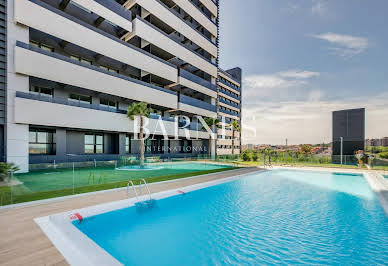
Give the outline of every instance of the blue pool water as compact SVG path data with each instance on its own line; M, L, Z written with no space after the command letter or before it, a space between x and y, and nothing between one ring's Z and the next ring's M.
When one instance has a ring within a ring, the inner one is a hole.
M235 181L203 189L157 201L154 209L142 210L132 207L88 218L82 224L74 223L75 226L124 265L219 265L296 264L334 264L343 265L360 264L367 265L386 264L388 260L388 219L365 180L362 176L356 175L298 171L276 170L257 174Z

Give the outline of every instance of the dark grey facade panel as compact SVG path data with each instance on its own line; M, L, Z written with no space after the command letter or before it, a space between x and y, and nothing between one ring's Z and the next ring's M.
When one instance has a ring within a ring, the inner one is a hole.
M341 155L341 136L343 139L343 155L354 155L355 151L360 150L364 150L365 144L365 111L364 107L359 109L354 109L337 111L333 112L333 126L332 130L333 142L333 155Z
M0 0L0 161L6 161L6 117L7 101L6 103L7 95L7 0Z

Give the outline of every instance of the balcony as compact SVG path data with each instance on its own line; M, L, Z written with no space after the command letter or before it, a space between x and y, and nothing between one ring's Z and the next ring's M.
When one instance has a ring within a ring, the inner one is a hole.
M133 22L134 30L134 34L139 37L169 53L179 58L212 76L216 77L218 72L217 66L207 59L203 57L197 53L185 47L179 42L173 39L168 35L164 32L150 23L141 18L142 17L137 16Z
M158 0L136 0L136 3L147 10L154 15L174 29L191 40L203 49L210 53L212 56L217 57L217 46L208 39L203 35L191 25L178 16L174 11L169 9L165 4Z
M219 100L218 98L219 102L223 103L230 106L240 109L240 104L235 103L231 101L229 101L229 102L223 99L219 98Z
M217 110L216 106L209 103L204 102L200 100L195 99L191 97L187 96L181 94L179 97L179 105L178 103L179 110L186 112L195 114L207 117L212 117L216 118L217 116L216 112Z
M241 92L241 89L232 83L228 82L226 82L226 81L222 79L218 79L218 83L219 82L224 85L235 90L239 92Z
M84 48L129 65L176 83L177 82L178 72L176 66L118 38L53 7L39 0L15 0L15 21L22 24Z
M197 76L183 69L179 69L179 76L178 80L180 85L184 86L202 93L212 97L215 98L217 97L217 93L216 91L217 87L216 85Z
M219 92L224 94L237 100L240 101L240 96L237 96L220 87L219 90Z
M123 133L135 132L134 121L129 120L125 110L115 110L92 104L83 104L73 102L66 99L42 96L25 92L17 91L14 100L14 123L23 124L70 128L79 129L98 130L114 132L125 132ZM172 137L178 132L179 137L185 137L185 131L177 128L174 118L162 117L163 125L168 136ZM147 127L152 134L157 134L162 135L164 132L160 125L159 115L152 113L149 119L149 123ZM209 139L209 133L198 130L194 127L190 127L189 130L191 138L199 137L197 138Z
M217 36L217 25L209 18L195 5L191 2L186 0L173 0L178 6L194 19L202 26L210 32L213 36Z
M95 66L86 64L55 53L46 51L18 41L15 48L15 72L44 79L58 82L74 86L138 101L142 101L170 108L177 108L177 96L175 92L135 79L105 70Z
M240 115L238 112L237 114L229 111L227 110L221 110L220 108L219 112L232 116L238 117L239 119Z

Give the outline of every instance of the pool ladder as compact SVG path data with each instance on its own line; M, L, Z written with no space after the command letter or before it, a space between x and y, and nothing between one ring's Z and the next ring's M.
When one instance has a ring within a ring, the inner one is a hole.
M145 179L141 179L140 182L139 186L138 184L138 189L140 189L139 194L138 191L132 180L129 180L127 186L127 198L129 198L130 191L130 187L132 187L133 190L136 198L137 203L138 202L140 201L139 198L140 195L144 195L143 190L144 186L146 188L146 192L147 192L149 199L147 200L152 200L152 195L150 191L149 187Z

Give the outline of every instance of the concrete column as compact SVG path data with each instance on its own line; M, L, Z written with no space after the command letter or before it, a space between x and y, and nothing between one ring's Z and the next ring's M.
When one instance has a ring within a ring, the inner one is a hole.
M58 159L63 159L66 157L67 151L67 145L66 130L64 129L56 129L56 155Z
M126 155L126 134L124 133L120 133L119 136L119 154L122 155Z
M163 140L164 142L163 146L164 144L164 154L168 154L169 153L168 150L168 146L169 140Z
M7 24L7 33L7 80L8 84L7 93L7 131L6 144L7 162L11 162L16 164L20 168L20 172L28 172L29 164L29 149L28 145L29 129L29 125L21 124L14 124L14 100L16 91L20 91L29 92L29 80L28 76L17 74L14 71L14 51L17 39L29 44L29 31L28 27L15 23L13 13L14 15L14 1L8 1L7 8L8 17Z

